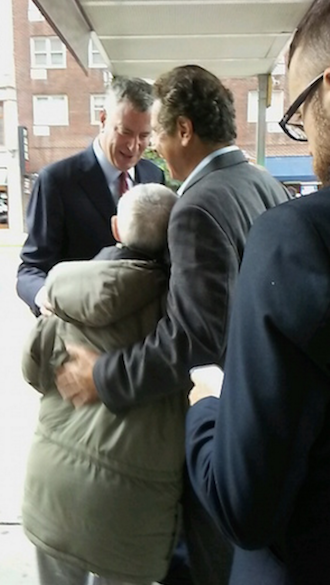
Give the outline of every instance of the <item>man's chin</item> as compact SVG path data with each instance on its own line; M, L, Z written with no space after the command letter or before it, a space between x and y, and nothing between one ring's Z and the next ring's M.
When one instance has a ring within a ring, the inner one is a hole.
M128 171L128 170L136 165L138 161L139 160L135 158L121 157L116 166L122 171Z
M313 168L316 176L322 184L324 186L330 185L330 158L328 162L321 157L315 156L313 160Z

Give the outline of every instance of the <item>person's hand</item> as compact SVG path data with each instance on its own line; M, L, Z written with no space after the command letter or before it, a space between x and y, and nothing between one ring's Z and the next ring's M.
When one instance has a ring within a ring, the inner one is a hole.
M53 314L54 313L53 308L48 299L45 299L44 303L39 307L41 315L45 316L49 316Z
M93 368L100 354L84 347L72 345L67 345L66 348L71 358L63 364L56 372L56 384L59 392L64 400L71 401L75 408L77 408L83 405L96 402L99 400L98 394L93 379Z
M49 316L53 314L53 310L52 306L49 301L46 290L46 286L42 286L37 293L35 297L35 303L38 307L42 316Z
M211 396L219 398L221 393L222 384L224 375L222 370L215 364L195 367L190 370L190 377L194 385L189 394L189 402L191 406L202 399Z

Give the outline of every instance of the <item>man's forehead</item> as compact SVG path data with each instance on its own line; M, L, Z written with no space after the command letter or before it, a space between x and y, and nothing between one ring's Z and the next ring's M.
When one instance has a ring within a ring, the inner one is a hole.
M112 113L111 119L116 122L121 124L143 119L144 123L150 123L151 114L151 110L141 111L132 104L129 100L125 100L120 102Z

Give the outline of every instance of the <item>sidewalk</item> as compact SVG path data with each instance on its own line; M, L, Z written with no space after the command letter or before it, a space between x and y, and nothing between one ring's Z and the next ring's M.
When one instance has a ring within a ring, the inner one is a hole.
M21 355L23 344L34 322L34 317L16 294L15 286L20 248L25 238L25 234L17 234L5 229L0 229L0 325L1 329L0 342L1 402L0 415L0 466L1 471L0 492L0 585L38 585L34 564L34 548L24 535L20 523L20 512L26 460L36 421L39 399L37 394L23 380L20 369Z
M34 547L28 540L23 533L21 526L8 526L0 525L0 581L1 585L38 585L37 575L34 562Z

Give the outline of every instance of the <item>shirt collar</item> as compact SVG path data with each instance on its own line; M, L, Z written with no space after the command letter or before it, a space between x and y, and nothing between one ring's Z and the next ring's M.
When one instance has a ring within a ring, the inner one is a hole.
M113 185L117 181L121 171L116 168L107 158L104 153L99 142L98 136L93 140L93 150L97 160L105 176L107 183L109 186ZM129 177L134 184L135 176L135 167L133 167L128 170Z
M191 180L204 168L208 165L210 161L219 156L235 150L239 150L238 146L234 145L231 145L218 149L205 157L195 168L185 180L182 184L177 191L177 193L180 197L183 194Z

